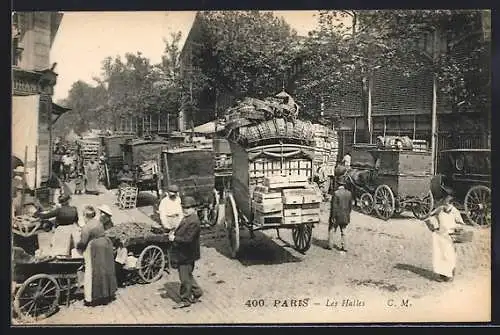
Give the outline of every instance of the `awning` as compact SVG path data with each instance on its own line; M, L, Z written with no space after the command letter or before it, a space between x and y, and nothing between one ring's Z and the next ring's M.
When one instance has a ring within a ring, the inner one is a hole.
M16 156L12 156L12 170L13 170L19 166L23 167L24 165L22 160Z
M60 116L67 112L71 110L71 108L61 106L55 103L52 103L52 114L59 116Z
M208 134L215 133L215 122L213 121L206 123L193 128L192 132L193 131L195 133L199 133Z

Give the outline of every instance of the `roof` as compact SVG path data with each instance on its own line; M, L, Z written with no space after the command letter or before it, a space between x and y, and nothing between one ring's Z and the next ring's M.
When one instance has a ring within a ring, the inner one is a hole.
M62 106L55 103L52 103L52 114L59 115L59 116L62 115L67 112L73 109L70 109L72 108Z
M193 130L192 131L196 133L201 133L208 134L215 133L216 129L216 125L215 121L211 121L193 128ZM221 131L224 128L220 128Z
M491 149L484 148L482 149L450 149L442 150L439 152L491 152Z
M159 140L151 140L137 139L133 139L133 140L126 142L125 145L129 145L136 146L134 145L152 144L168 144L168 142L167 141Z
M175 154L175 153L192 152L208 152L212 153L213 151L212 149L208 149L193 147L182 147L180 148L176 148L163 150L164 153Z

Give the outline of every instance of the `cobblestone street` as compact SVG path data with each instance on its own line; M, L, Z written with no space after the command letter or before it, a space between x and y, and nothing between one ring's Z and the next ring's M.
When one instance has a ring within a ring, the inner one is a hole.
M456 280L451 283L440 283L433 281L431 236L424 224L413 218L395 218L386 222L355 212L347 234L348 252L344 255L335 250L326 250L328 204L324 203L322 222L313 229L313 244L305 256L293 250L290 232L282 230L278 239L275 231L257 232L254 240L243 230L241 254L238 260L230 259L227 239L222 224L202 234L202 259L196 264L195 275L205 293L200 303L181 310L172 309L178 298L179 283L176 270L166 274L157 282L146 285L136 284L119 289L116 300L107 306L84 307L82 301L75 300L69 307L62 306L57 313L38 324L145 324L302 322L451 321L484 321L490 319L490 229L475 229L473 243L457 244L458 263ZM152 207L121 211L114 207L115 223L130 221L145 222L152 211ZM73 197L73 203L81 209L86 204L114 203L114 194L105 190L100 196L80 195Z

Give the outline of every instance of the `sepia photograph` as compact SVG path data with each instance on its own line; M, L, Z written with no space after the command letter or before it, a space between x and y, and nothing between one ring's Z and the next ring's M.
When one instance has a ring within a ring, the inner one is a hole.
M11 228L11 326L26 326L303 324L445 322L491 322L491 11L486 9L328 10L104 11L11 12L12 125Z

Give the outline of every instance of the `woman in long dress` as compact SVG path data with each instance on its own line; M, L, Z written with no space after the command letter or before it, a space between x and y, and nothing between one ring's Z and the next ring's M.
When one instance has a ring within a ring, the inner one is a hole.
M454 244L450 235L456 230L458 224L464 224L463 220L459 211L451 202L453 198L450 191L445 197L442 204L435 209L431 214L428 224L432 232L433 244L433 271L439 275L439 281L449 281L453 280L455 274L456 260L456 253Z
M77 245L78 250L83 253L85 265L84 282L84 303L88 306L94 306L102 304L106 304L113 300L117 287L117 283L115 271L113 248L111 240L105 236L105 231L103 225L96 216L96 210L91 206L87 206L84 211L84 215L86 222L85 226L82 228L80 241Z
M93 159L92 158L85 168L86 190L87 195L88 194L92 194L97 195L99 194L98 188L99 174L99 166L98 162Z

